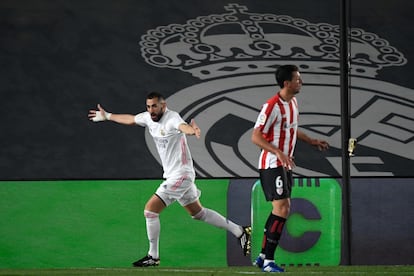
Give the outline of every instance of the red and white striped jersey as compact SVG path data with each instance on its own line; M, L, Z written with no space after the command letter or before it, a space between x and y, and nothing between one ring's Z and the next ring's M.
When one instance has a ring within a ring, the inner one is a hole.
M255 124L254 128L258 128L262 134L262 135L267 141L275 146L288 156L292 157L293 155L297 137L297 132L299 112L296 98L294 97L288 102L284 101L280 96L278 92L276 95L269 99L267 101L263 106ZM259 159L258 168L260 169L275 168L282 165L275 154L269 152L262 149Z

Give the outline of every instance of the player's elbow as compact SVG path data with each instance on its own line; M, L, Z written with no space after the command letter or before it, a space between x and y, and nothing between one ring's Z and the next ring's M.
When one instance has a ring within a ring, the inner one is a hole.
M256 145L259 145L262 137L260 131L259 131L256 129L254 129L252 134L251 137L251 142Z

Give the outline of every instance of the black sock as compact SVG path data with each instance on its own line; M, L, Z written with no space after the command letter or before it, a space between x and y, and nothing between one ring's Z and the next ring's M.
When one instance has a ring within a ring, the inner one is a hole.
M268 218L265 225L265 232L263 241L262 245L262 249L261 253L265 254L265 258L270 260L274 260L274 254L283 230L286 220L285 218L277 216L271 213Z

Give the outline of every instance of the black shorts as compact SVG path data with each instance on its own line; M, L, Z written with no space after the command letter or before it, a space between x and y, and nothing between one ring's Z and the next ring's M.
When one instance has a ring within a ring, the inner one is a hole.
M259 170L261 183L264 194L267 201L271 201L280 199L291 198L291 193L293 182L292 170L287 170L283 167L276 167L278 168L263 169Z

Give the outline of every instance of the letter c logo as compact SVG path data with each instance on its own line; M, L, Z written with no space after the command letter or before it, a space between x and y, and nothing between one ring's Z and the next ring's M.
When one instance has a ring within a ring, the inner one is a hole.
M313 247L318 241L321 235L321 231L306 231L306 229L303 229L302 235L298 237L293 236L288 230L288 227L285 227L282 236L280 240L280 245L284 250L297 253L306 251ZM319 211L313 203L303 198L292 198L291 201L292 202L290 216L297 214L301 215L304 219L309 220L320 220L321 218Z

